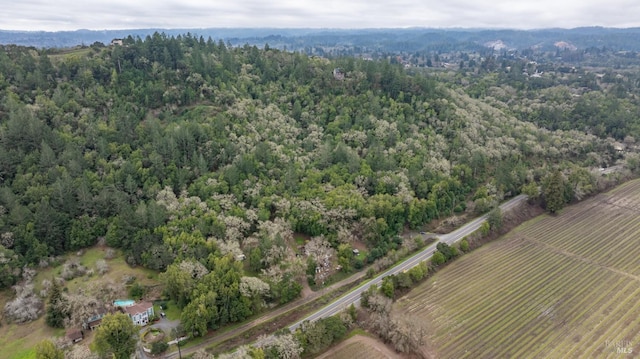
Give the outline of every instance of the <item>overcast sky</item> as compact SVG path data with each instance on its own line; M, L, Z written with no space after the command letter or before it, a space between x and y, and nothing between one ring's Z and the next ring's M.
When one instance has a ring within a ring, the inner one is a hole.
M87 29L98 30L111 29L239 27L318 28L361 28L424 27L441 28L456 27L509 28L526 29L556 27L569 28L584 26L627 27L640 27L640 0L415 0L178 0L3 0L0 12L0 30L44 30L49 31Z

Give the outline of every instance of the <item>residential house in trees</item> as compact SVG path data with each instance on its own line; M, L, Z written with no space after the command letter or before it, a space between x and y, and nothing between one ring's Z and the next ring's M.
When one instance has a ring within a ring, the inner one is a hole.
M102 318L109 312L107 310L103 308L99 308L95 313L95 314L87 319L83 324L83 328L86 329L94 330L98 327L100 326Z
M122 309L131 319L135 325L143 326L149 323L150 319L154 316L153 304L148 302L141 302L134 305L123 308Z

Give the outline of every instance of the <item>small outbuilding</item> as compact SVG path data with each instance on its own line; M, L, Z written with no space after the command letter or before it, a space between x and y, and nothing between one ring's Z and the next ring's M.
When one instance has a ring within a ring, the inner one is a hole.
M69 342L69 343L74 344L84 339L84 335L81 329L68 329L66 333L66 337Z

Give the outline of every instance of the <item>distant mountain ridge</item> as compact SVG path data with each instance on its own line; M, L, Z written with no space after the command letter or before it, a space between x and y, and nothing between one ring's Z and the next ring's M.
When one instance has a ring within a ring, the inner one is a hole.
M21 31L0 30L0 44L12 44L42 48L63 48L81 45L90 45L97 41L107 45L115 38L137 37L144 38L156 32L163 33L169 36L175 36L188 33L208 39L221 40L237 45L247 44L261 46L268 44L272 47L294 50L301 50L311 46L348 47L356 46L391 52L412 51L473 51L481 48L492 47L498 52L504 49L515 50L522 50L531 48L555 50L558 43L567 44L564 49L584 49L592 47L605 48L617 51L640 51L640 28L619 28L584 27L571 29L560 29L556 28L533 30L483 29L440 29L418 28L394 29L288 29L262 28L217 28L195 29L162 29L158 28L121 30L83 30L54 32L36 31L31 32Z

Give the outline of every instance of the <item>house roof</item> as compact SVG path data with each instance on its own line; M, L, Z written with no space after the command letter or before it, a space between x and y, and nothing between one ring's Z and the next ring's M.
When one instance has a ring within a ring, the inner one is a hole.
M84 338L82 333L81 330L77 329L68 329L66 333L66 337L70 340L74 341L75 340Z
M134 305L127 307L123 308L123 309L126 313L130 315L134 315L145 312L150 308L152 308L153 304L149 302L141 302Z
M110 311L102 307L100 307L95 310L93 315L86 320L87 324L88 323L99 320Z

